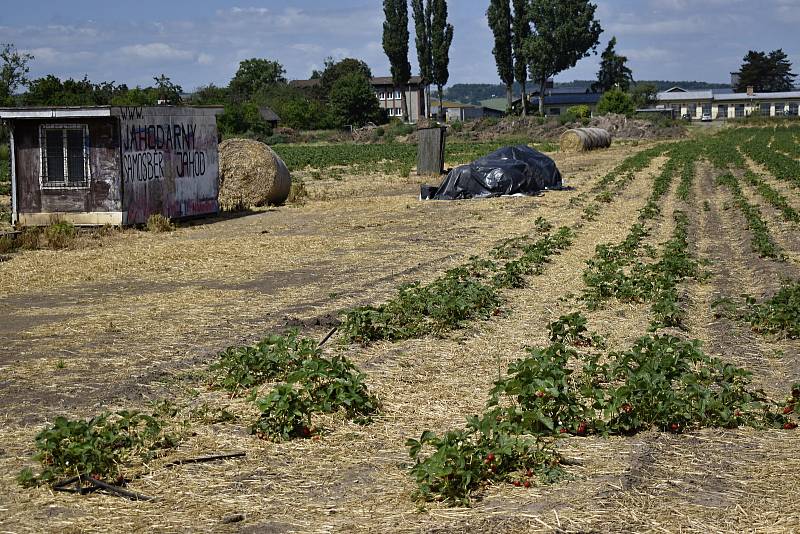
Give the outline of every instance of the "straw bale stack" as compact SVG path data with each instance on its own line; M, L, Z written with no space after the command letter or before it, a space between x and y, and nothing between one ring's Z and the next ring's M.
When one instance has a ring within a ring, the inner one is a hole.
M577 128L568 130L561 135L560 142L561 150L565 152L578 152L610 147L612 140L611 134L607 130L598 128Z
M225 210L270 205L281 205L288 198L291 187L291 178L287 167L278 155L267 145L257 141L246 139L228 139L219 145L219 164L220 186L219 199L220 207Z

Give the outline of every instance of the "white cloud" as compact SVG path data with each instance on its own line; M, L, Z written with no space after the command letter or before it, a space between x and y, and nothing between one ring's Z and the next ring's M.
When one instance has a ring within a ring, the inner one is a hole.
M194 60L194 54L189 51L179 49L164 43L151 43L147 44L140 44L124 46L119 49L120 55L132 58L147 60L174 61L179 60Z

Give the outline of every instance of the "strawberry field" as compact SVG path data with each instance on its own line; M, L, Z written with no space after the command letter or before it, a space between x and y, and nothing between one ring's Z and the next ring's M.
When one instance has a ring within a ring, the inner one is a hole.
M137 526L160 531L703 531L799 531L800 485L791 474L800 470L800 127L733 128L674 142L617 145L606 151L576 155L552 153L570 188L536 197L445 203L418 203L413 153L398 145L290 146L280 148L290 167L309 187L307 204L179 229L170 235L136 234L57 254L30 250L0 264L0 297L9 313L0 333L0 380L5 432L0 445L3 530L99 530ZM451 147L448 163L466 163L495 146L465 143Z

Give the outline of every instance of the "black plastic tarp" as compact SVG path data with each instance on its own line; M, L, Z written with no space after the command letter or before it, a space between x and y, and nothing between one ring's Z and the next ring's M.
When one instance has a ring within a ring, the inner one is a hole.
M452 200L493 197L509 195L533 195L545 189L560 189L562 185L562 177L554 161L547 156L525 145L502 148L468 165L457 167L451 171L439 187L421 186L421 200Z

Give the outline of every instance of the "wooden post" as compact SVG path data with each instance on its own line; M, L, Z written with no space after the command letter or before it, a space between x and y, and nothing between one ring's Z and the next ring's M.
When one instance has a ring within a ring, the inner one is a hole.
M444 171L445 137L446 128L442 127L432 127L418 129L418 152L417 175L441 175Z

